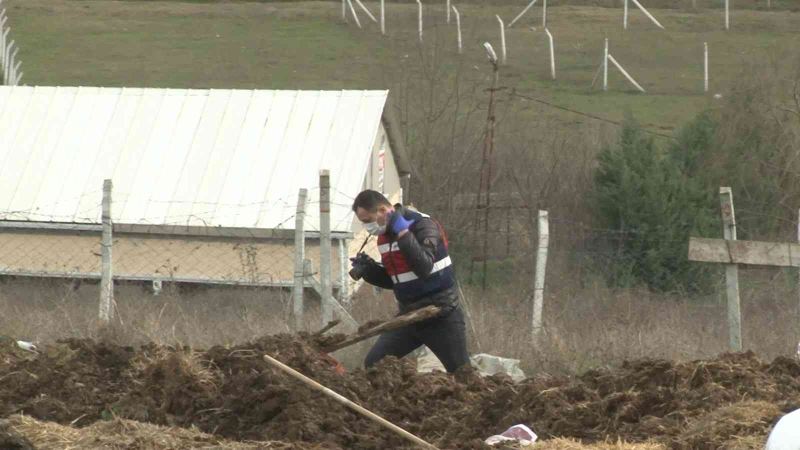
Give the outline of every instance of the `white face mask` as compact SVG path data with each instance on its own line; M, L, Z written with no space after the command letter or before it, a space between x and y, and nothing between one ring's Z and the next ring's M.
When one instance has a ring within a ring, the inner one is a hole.
M371 235L375 236L384 234L386 230L386 225L381 226L376 222L370 222L364 224L366 231Z

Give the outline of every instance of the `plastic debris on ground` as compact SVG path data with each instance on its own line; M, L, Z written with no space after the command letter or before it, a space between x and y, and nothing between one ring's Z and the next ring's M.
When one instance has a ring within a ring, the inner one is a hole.
M524 447L533 445L537 439L537 435L528 427L522 424L518 424L511 427L500 435L495 435L490 437L485 440L486 444L492 445L513 443L517 443Z

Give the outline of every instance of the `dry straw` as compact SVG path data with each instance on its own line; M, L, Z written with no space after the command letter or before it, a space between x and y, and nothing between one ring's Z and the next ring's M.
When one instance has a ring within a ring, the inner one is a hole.
M39 450L64 450L102 448L111 450L122 449L184 449L188 448L203 449L280 449L287 450L294 447L290 444L279 442L232 442L192 429L160 426L120 419L97 422L86 428L75 428L48 422L42 422L27 416L13 415L8 418L4 426L0 425L0 440L9 438L5 434L13 434L22 439L27 440L30 445Z

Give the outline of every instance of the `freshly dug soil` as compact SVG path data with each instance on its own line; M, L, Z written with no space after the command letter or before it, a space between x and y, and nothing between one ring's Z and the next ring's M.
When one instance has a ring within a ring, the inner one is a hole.
M20 415L65 425L60 432L99 430L117 424L115 429L134 433L149 424L202 434L182 437L228 445L251 442L275 442L276 448L353 448L364 449L411 448L408 442L272 368L262 357L266 353L442 449L487 449L482 440L520 422L532 427L547 449L560 442L564 448L609 448L678 449L759 448L771 427L784 412L800 407L800 362L785 357L766 364L751 353L725 354L713 360L681 363L650 359L631 361L616 369L594 370L574 378L539 375L517 384L504 376L482 378L472 372L418 374L412 362L389 358L371 369L342 374L335 370L335 361L317 351L308 336L276 335L235 347L214 347L204 351L150 345L137 349L84 340L69 340L44 347L38 356L0 346L0 418L0 443L25 448L25 435L18 432ZM626 446L616 442L625 441L639 446Z

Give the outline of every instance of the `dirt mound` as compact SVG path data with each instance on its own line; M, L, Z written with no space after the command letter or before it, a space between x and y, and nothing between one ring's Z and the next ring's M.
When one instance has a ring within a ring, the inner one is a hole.
M752 425L753 431L765 431L780 413L780 405L800 402L800 381L788 374L800 367L796 361L779 360L771 365L762 363L751 353L719 356L716 360L676 363L660 360L639 360L626 363L620 369L591 371L573 380L544 389L529 381L520 386L520 393L509 402L495 402L490 409L497 410L503 408L507 411L500 423L509 423L535 419L537 433L544 437L567 436L592 441L598 441L609 437L640 441L655 439L676 448L708 448L698 442L688 447L679 439L695 421L713 411L746 398L777 405L774 409L759 416ZM737 419L720 415L720 421Z
M441 448L484 449L483 439L520 422L532 426L541 439L572 438L585 444L612 445L618 441L638 442L648 449L657 444L676 449L746 448L761 446L770 427L782 413L800 406L800 363L780 357L768 365L749 353L723 355L713 360L681 363L659 360L636 360L615 369L595 370L573 378L541 375L516 384L504 376L481 378L473 372L417 374L413 363L389 358L372 369L339 374L334 363L298 336L276 335L236 347L214 347L205 351L149 345L136 350L88 341L67 341L45 348L36 359L0 358L0 406L3 417L21 413L66 425L99 426L115 416L168 427L195 428L216 438L232 441L282 441L303 447L323 444L335 448L385 449L409 447L405 441L273 369L261 356L266 353Z
M42 348L40 356L33 358L17 359L15 364L0 366L0 377L2 384L0 391L0 417L20 412L63 423L79 420L88 423L99 420L107 410L126 390L124 372L134 354L134 349L83 340L69 340Z

